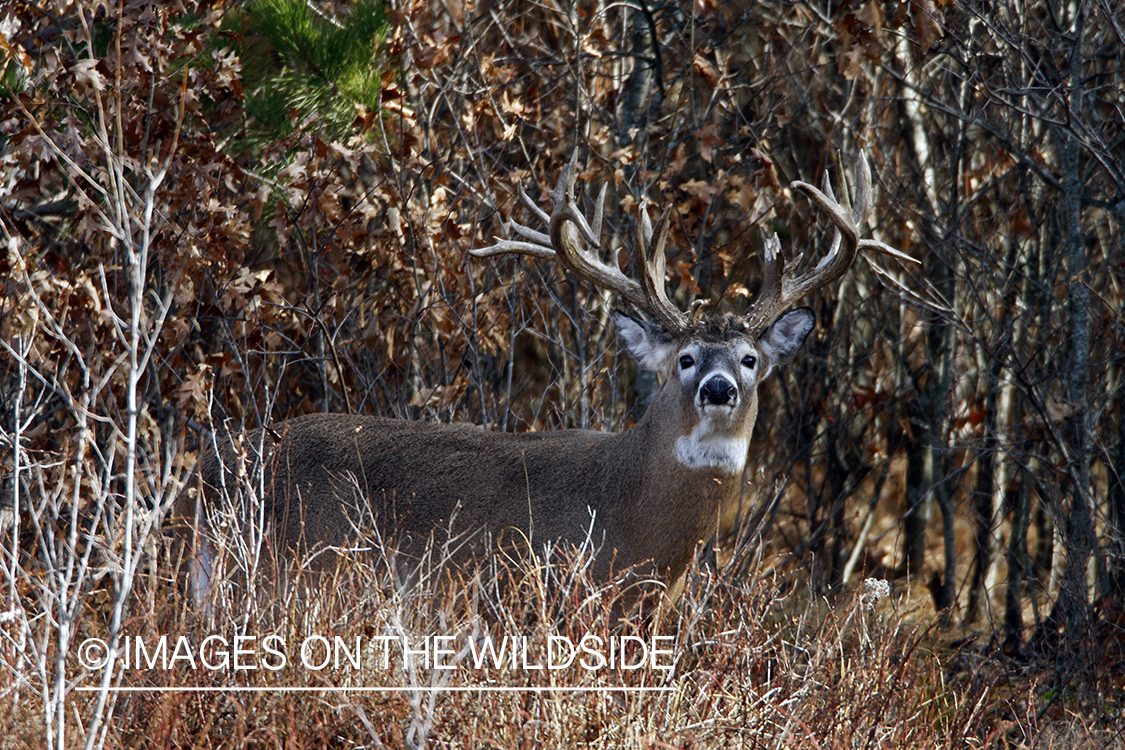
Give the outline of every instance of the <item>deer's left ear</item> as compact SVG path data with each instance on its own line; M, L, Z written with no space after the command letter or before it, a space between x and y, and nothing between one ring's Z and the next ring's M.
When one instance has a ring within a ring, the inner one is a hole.
M675 339L658 325L639 320L621 311L614 311L613 317L616 330L630 355L640 366L648 370L658 372L662 371L675 351Z
M789 312L773 323L760 338L758 344L764 353L768 355L772 367L780 367L786 365L798 352L815 326L815 315L809 307L802 307Z

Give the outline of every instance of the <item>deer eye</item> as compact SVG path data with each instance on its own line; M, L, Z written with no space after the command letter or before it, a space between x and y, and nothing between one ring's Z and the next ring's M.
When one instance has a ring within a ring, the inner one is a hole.
M748 369L752 369L756 366L757 362L757 358L753 355L748 354L743 357L742 361L742 365Z
M695 363L694 358L690 355L684 354L679 359L679 363L682 369L688 369L692 367Z

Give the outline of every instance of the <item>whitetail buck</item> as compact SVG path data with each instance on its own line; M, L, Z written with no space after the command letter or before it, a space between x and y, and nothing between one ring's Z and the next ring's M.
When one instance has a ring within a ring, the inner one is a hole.
M275 549L300 553L347 545L365 524L410 557L459 535L468 550L481 550L477 540L514 532L540 551L544 542L579 545L589 540L598 551L592 573L600 577L644 562L643 570L675 583L688 564L698 543L713 535L721 509L738 499L757 407L757 386L771 371L792 359L814 327L814 315L807 307L784 312L795 300L836 280L849 268L861 247L882 245L858 236L870 205L870 171L861 153L856 169L853 209L844 186L838 203L826 178L824 192L804 182L794 182L830 219L836 230L830 251L814 268L800 275L788 275L776 234L765 243L763 284L747 315L725 314L694 319L671 303L665 292L665 244L670 222L667 210L654 231L645 214L638 228L640 279L631 279L620 271L615 252L605 261L599 247L604 187L589 222L574 202L574 159L550 195L554 205L549 216L521 192L524 203L549 226L546 235L512 222L523 241L503 240L471 253L478 258L517 252L556 261L582 278L617 295L654 322L616 311L613 319L624 346L641 367L660 373L664 383L637 426L620 433L568 430L514 434L493 432L468 424L441 424L338 414L320 414L295 418L248 436L237 451L230 443L202 458L196 518L206 518L206 505L236 484L238 458L264 446L261 512ZM197 558L196 574L209 575L209 554Z

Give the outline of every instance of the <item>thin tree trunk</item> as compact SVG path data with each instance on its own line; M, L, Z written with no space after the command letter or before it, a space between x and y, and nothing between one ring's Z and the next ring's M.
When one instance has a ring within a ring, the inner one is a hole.
M907 461L906 512L903 519L902 551L907 573L916 580L924 571L927 530L932 510L933 492L936 481L933 449L936 445L937 422L934 416L940 412L941 370L941 349L946 338L943 327L946 322L934 315L926 341L927 354L920 371L911 374L918 392L909 408L911 421L916 426L914 436L906 443ZM941 280L933 284L943 296L952 285L946 256L941 252L946 246L932 223L939 211L936 174L928 136L923 124L921 99L915 94L919 87L913 53L903 38L895 49L903 67L902 107L905 140L909 144L917 168L922 176L919 202L928 209L922 236L929 238L930 248L924 273L933 281L936 273L941 275Z
M1005 652L1016 652L1022 642L1023 619L1022 604L1029 571L1029 559L1027 547L1027 536L1030 524L1030 482L1023 481L1016 495L1017 501L1012 513L1012 520L1008 546L1008 584L1005 601L1004 636Z
M1108 541L1106 559L1107 576L1102 588L1103 594L1112 597L1119 603L1125 602L1125 381L1118 372L1119 379L1116 388L1116 412L1118 420L1118 435L1109 472L1108 513L1106 535ZM1121 230L1125 222L1125 205L1120 204L1117 210L1119 257L1125 257L1125 231ZM1125 341L1125 302L1123 302L1118 318L1117 341Z
M1011 321L1018 284L1009 281L1010 289L1000 295L1000 309L995 326L1001 339L994 343L994 350L985 356L989 359L984 422L984 440L979 470L979 484L975 501L976 540L973 570L968 592L969 597L964 620L965 625L977 622L982 608L989 609L989 598L997 583L1001 526L1005 514L1009 465L1003 450L1012 421L1011 417L1016 387L1013 383L1001 379L1007 364L1007 353L1012 341L1017 340L1022 321ZM1015 267L1019 243L1010 242L1005 267L1011 269Z
M1090 344L1086 247L1081 227L1081 189L1077 140L1068 132L1056 128L1054 134L1063 178L1063 204L1061 212L1064 248L1069 272L1068 306L1070 358L1067 388L1070 401L1079 411L1079 416L1071 421L1069 435L1059 441L1068 464L1067 469L1072 484L1069 509L1064 511L1062 497L1059 503L1065 552L1065 563L1057 601L1046 623L1047 629L1041 634L1048 645L1060 628L1065 628L1070 644L1075 644L1087 635L1090 615L1087 567L1097 544L1093 526L1092 490L1090 485L1091 423L1087 390Z

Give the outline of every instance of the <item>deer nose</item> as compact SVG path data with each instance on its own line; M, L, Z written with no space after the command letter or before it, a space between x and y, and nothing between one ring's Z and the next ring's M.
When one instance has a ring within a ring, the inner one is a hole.
M715 375L704 383L700 389L700 399L704 404L717 405L725 405L736 401L738 395L737 386L721 375Z

